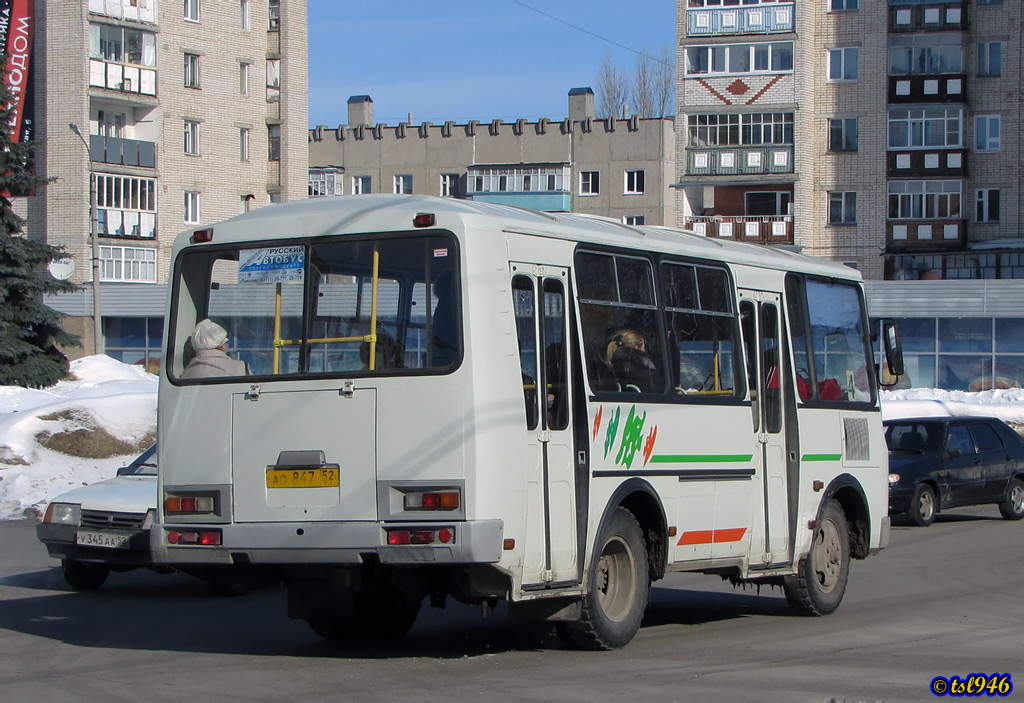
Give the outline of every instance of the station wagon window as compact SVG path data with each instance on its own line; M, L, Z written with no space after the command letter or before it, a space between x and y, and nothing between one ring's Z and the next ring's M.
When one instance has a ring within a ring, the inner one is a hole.
M645 394L663 394L665 389L664 365L652 266L648 259L635 256L582 251L576 254L576 269L588 378L593 391L634 392Z
M726 270L679 263L662 263L661 270L666 324L669 342L669 373L678 393L689 395L735 395L737 388L735 368L736 362L736 320L731 292L732 288Z
M797 389L800 400L814 400L832 403L875 402L875 386L873 368L865 335L863 302L858 287L849 283L792 276L787 277L787 289L791 338L797 375Z
M427 369L451 369L461 356L455 243L448 235L422 236L325 239L297 244L290 242L235 248L194 247L180 257L173 295L169 373L177 379L195 355L190 338L197 323L206 317L227 330L230 357L245 362L251 376L358 375L387 375Z

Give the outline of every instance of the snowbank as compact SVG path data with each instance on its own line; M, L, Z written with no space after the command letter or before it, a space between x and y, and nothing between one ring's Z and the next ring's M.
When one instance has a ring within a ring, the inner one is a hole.
M81 459L49 450L38 443L35 436L44 430L54 434L83 427L81 417L90 417L113 437L134 444L155 433L156 417L157 378L138 367L126 365L101 354L77 360L71 363L72 380L62 381L49 389L38 390L0 386L0 519L33 515L51 498L72 488L112 477L118 468L134 458L135 453L104 459Z

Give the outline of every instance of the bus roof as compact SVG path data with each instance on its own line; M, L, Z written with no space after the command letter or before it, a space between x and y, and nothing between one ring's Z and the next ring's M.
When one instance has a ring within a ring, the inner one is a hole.
M612 219L583 214L539 212L505 205L423 195L370 194L354 196L320 197L274 205L248 212L210 226L199 227L183 232L175 242L175 251L188 245L193 232L211 228L215 231L214 243L231 243L313 236L381 231L407 231L413 229L413 216L422 213L435 214L437 228L459 231L469 228L487 226L505 231L615 247L632 248L704 258L732 263L849 279L861 279L860 273L854 269L834 262L805 255L786 249L704 237L689 231L660 226L626 225Z

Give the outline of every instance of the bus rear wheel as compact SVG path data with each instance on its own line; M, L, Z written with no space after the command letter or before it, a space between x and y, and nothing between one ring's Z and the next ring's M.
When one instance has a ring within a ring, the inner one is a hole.
M420 610L422 599L416 599L401 593L390 593L384 594L365 591L359 591L353 597L352 616L345 617L334 614L316 614L305 619L315 633L326 639L337 641L364 642L384 642L396 640L403 636L414 624Z
M796 574L784 578L784 590L788 601L794 609L805 615L818 616L831 613L837 609L843 598L848 578L850 561L849 528L845 515L837 501L829 500L822 508L814 532L810 553L801 560Z
M642 532L633 514L624 508L615 509L598 536L599 551L591 566L588 581L588 590L583 599L581 617L577 622L565 623L561 634L582 649L607 650L623 647L632 640L640 626L649 599L650 583L646 545Z

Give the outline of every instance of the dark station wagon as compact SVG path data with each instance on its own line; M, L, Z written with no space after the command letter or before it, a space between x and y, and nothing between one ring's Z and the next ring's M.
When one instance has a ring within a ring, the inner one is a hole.
M1000 419L975 417L925 417L889 420L885 422L885 437L889 450L890 514L905 513L913 524L925 527L933 522L937 512L950 507L997 503L1003 517L1014 521L1024 517L1024 437Z

